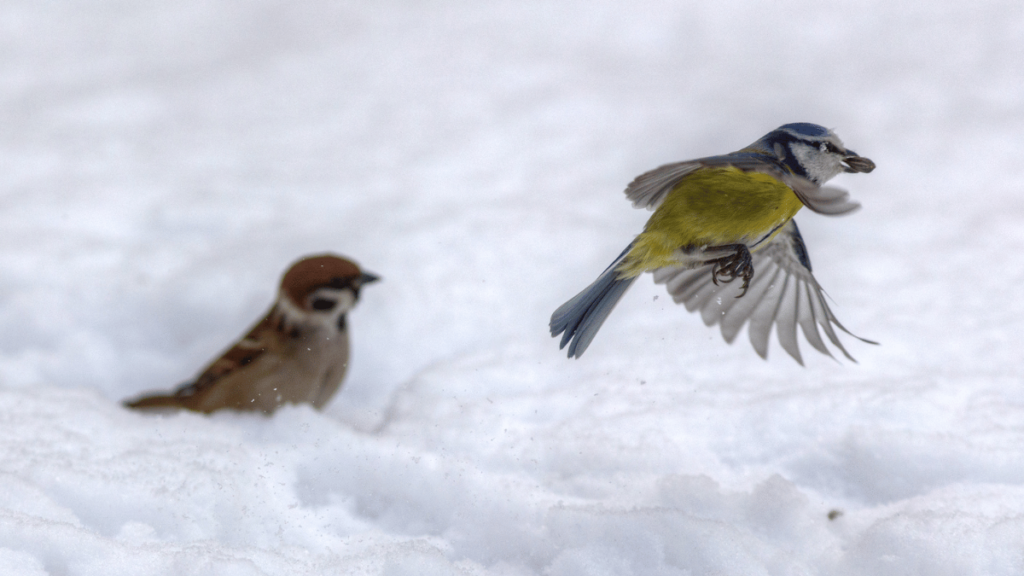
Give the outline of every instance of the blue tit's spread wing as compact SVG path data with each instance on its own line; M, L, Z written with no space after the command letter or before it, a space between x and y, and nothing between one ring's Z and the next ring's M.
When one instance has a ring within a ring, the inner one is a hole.
M770 175L790 187L805 206L815 212L827 215L840 215L852 212L860 207L859 203L849 199L849 195L845 190L827 186L822 187L807 179L792 173L774 157L754 152L738 152L730 154L710 157L665 165L640 175L627 186L625 194L635 208L656 209L669 193L690 174L701 168L731 166L745 172L758 172Z
M855 361L845 349L835 333L835 327L867 343L873 342L853 335L838 321L830 309L820 286L813 277L807 252L795 222L791 220L770 243L753 254L754 276L745 295L737 299L741 289L739 283L715 284L712 280L712 269L709 265L695 269L668 267L654 271L654 282L664 284L676 303L683 303L689 312L699 311L706 325L719 324L724 339L730 344L749 320L748 334L755 351L766 359L769 335L774 324L781 345L798 363L803 364L797 341L797 324L811 345L821 353L832 356L818 330L819 326L830 341L851 361Z
M840 188L828 186L819 186L810 180L791 174L768 172L778 178L791 188L803 204L809 209L820 214L832 216L844 215L860 209L860 204L850 199L848 192Z
M652 210L658 207L672 189L687 175L705 165L699 161L688 161L665 165L640 175L629 184L625 192L627 197L632 202L633 208L647 208Z

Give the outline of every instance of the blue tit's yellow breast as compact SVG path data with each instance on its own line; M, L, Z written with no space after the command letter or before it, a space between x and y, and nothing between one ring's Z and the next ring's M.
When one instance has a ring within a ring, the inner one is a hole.
M627 276L679 263L673 255L679 248L697 248L740 243L750 245L766 236L793 217L803 205L789 187L770 175L756 172L745 172L733 167L699 169L685 177L666 197L650 218L643 233L638 236L631 251L620 267L620 271Z

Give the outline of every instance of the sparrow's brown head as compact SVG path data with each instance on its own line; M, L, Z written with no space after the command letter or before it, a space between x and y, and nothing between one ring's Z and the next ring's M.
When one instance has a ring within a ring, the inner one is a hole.
M340 308L342 312L351 309L358 297L360 288L364 285L379 280L377 276L363 271L353 262L332 254L324 254L306 257L293 264L283 277L281 283L281 293L295 306L302 310L310 312L330 312Z

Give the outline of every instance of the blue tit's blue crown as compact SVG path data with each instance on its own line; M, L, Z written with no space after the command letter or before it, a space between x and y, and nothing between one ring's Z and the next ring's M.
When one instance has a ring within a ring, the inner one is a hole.
M832 132L826 128L812 123L790 123L780 127L776 130L786 130L797 136L804 136L810 138L826 138L832 135Z

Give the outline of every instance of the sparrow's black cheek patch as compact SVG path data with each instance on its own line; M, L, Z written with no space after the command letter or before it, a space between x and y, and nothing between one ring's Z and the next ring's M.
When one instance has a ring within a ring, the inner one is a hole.
M346 320L346 316L347 315L343 314L339 316L337 323L337 328L340 332L346 330L347 325Z
M312 309L317 310L324 311L333 309L337 302L336 300L333 300L321 298L315 298L311 303Z

